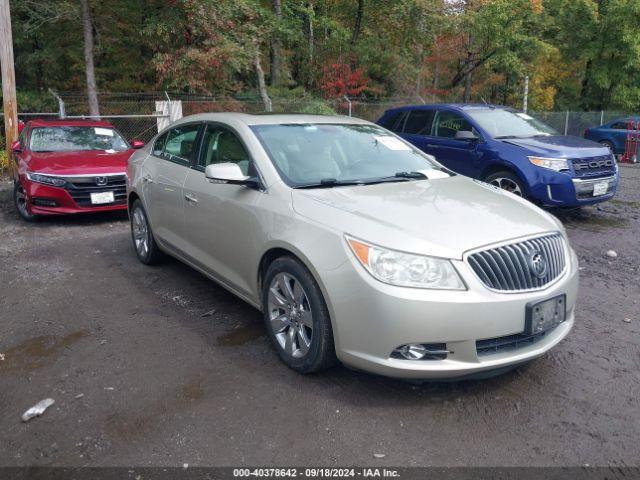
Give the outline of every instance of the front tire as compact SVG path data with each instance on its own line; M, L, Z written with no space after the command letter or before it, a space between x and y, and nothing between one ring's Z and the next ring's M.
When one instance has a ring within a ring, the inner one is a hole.
M524 186L519 177L513 173L505 170L494 173L488 176L485 180L486 182L523 198L526 198Z
M303 374L318 372L333 366L337 361L329 312L318 284L306 267L292 257L286 256L277 259L269 265L263 279L262 296L263 313L267 331L281 360L292 369Z
M33 222L38 221L39 217L36 215L29 212L27 195L25 190L21 183L18 181L14 183L13 199L16 209L22 219L28 222Z
M159 263L162 259L164 255L158 246L154 238L148 219L148 217L141 201L137 198L132 204L130 212L131 230L133 245L139 260L146 265L151 265Z
M603 140L599 142L601 145L605 146L609 149L611 153L615 155L615 148L614 144L610 141L606 140Z

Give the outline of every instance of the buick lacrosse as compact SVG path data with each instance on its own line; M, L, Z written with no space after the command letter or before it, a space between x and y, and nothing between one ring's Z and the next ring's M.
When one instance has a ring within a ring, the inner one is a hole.
M550 214L504 190L455 174L441 166L435 159L381 127L359 119L334 116L213 113L186 117L163 131L129 159L127 192L133 242L139 261L152 265L166 253L183 261L262 311L268 334L282 362L301 373L317 372L340 361L349 366L387 376L417 379L481 376L504 370L544 354L562 340L572 328L578 284L577 261L561 223Z

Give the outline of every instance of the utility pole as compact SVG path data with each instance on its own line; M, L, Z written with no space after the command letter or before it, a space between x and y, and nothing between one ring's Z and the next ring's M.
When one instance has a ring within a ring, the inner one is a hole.
M529 82L529 77L527 74L525 77L524 89L523 108L523 112L527 114L528 104Z
M9 0L0 0L0 60L2 75L2 87L6 148L9 161L9 173L13 173L13 167L11 145L18 137L17 107L16 92L12 35Z

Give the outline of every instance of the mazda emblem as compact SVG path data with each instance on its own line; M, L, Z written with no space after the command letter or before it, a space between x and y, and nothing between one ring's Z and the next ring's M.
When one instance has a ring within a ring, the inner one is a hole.
M542 253L538 250L534 250L529 253L529 269L533 276L540 279L544 278L546 276L548 268L546 260Z

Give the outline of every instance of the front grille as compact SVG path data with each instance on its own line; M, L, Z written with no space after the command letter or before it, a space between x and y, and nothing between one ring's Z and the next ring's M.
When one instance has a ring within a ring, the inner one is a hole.
M600 156L574 159L571 160L576 177L581 178L600 177L613 175L615 172L615 161L611 155Z
M489 355L517 349L532 345L542 339L549 331L546 331L534 334L528 334L522 333L501 337L479 340L476 341L476 347L477 355L480 356Z
M563 237L559 234L553 234L474 253L468 257L469 264L481 281L489 288L494 290L516 292L541 289L556 279L564 272L566 263ZM542 264L546 264L546 268L543 272Z
M95 206L102 206L126 204L126 175L112 175L101 177L106 180L106 185L98 185L98 179L101 176L71 177L66 178L67 182L64 188L67 190L78 206L89 207L93 206L91 202L91 193L114 191L114 202L107 204L99 204Z

